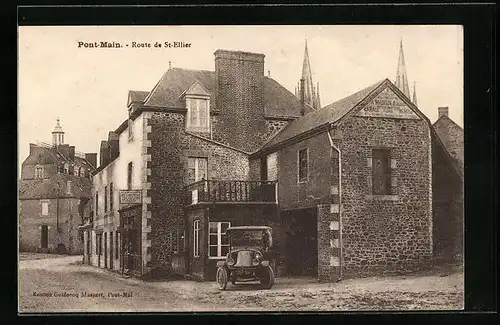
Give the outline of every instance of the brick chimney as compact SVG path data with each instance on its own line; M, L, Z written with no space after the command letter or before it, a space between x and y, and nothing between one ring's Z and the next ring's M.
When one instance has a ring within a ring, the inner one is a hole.
M70 157L70 148L68 144L61 144L57 146L57 149L65 158L69 159Z
M95 168L97 168L97 153L85 153L85 159Z
M103 166L108 164L109 160L109 146L108 141L103 140L101 141L100 150L100 166Z
M215 81L216 85L215 100L215 106L220 112L218 125L214 126L214 131L221 135L231 146L247 151L253 151L260 146L266 130L264 116L264 54L236 51L218 50L215 53Z
M438 107L438 120L441 116L445 116L448 117L448 107Z

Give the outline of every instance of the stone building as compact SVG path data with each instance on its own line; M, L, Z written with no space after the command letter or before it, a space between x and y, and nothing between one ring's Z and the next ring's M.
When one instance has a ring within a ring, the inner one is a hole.
M202 279L214 279L217 260L224 259L228 249L225 228L238 225L270 225L274 233L275 267L278 274L317 276L321 281L333 281L346 277L413 271L429 265L433 257L434 241L433 184L434 152L441 151L447 160L446 150L428 119L417 109L415 88L411 102L401 47L396 84L385 79L325 107L319 108L319 87L314 90L306 45L300 88L295 96L274 80L264 76L264 54L219 50L215 51L215 72L170 68L149 92L130 91L128 101L129 116L101 145L101 155L113 157L103 161L94 174L95 219L88 221L85 233L87 263L141 276L159 276L158 272L185 274Z
M53 141L52 145L42 143L30 144L30 151L29 155L22 164L21 177L19 184L19 247L20 251L53 252L76 254L82 254L83 239L78 229L86 215L90 212L88 205L92 185L91 180L91 174L95 168L97 153L82 154L75 151L75 147L64 143L64 132L61 127L58 119L52 135Z
M445 262L462 262L463 257L464 225L464 186L463 129L448 117L448 107L438 107L438 120L432 125L437 135L436 144L433 148L433 160L434 164L433 185L433 200L435 220L433 229L434 235L434 247L436 259Z

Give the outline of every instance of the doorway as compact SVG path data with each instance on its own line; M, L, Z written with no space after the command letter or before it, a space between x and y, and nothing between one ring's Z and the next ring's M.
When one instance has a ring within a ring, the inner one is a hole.
M114 257L113 250L113 232L110 232L110 238L109 251L110 261L109 263L110 269L113 269L113 261ZM115 235L116 237L116 234Z
M307 209L299 209L284 211L282 213L283 221L286 226L285 237L285 261L287 269L287 273L292 276L317 276L318 253L317 248L317 208L309 208Z
M48 226L46 225L42 225L41 228L41 248L43 249L47 249L48 247Z

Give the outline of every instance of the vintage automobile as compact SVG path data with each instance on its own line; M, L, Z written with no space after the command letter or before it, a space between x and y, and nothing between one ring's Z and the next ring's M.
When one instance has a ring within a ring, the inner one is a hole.
M226 231L229 241L229 252L224 261L217 261L217 267L216 280L220 290L225 290L229 280L233 285L239 282L259 281L264 289L270 289L274 283L274 272L272 266L272 253L270 249L272 246L272 228L267 226L238 226L234 227L229 227Z

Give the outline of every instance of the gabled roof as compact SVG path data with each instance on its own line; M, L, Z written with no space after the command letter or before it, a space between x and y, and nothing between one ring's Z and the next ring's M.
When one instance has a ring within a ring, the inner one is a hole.
M215 79L214 72L202 70L192 70L176 68L171 68L166 72L158 82L144 101L144 106L174 108L185 108L185 105L180 98L181 94L185 92L188 88L197 82L201 83L206 91L212 96L214 96L215 86Z
M349 96L322 108L306 114L289 123L285 128L278 133L266 143L262 146L261 150L272 146L303 133L321 126L328 123L332 123L337 121L344 116L356 106L360 102L376 89L384 83L388 79L384 79Z
M181 95L198 82L208 94L213 98L215 97L216 88L215 81L215 71L182 69L180 68L170 68L162 77L144 100L143 105L148 107L169 108L185 109L185 104ZM274 80L268 77L264 77L264 112L267 117L299 117L301 105L300 100L284 87ZM210 102L212 110L214 108L215 100ZM312 111L312 108L306 106L306 112Z
M44 179L22 180L19 183L19 199L32 199L55 198L58 194L58 181L60 185L59 196L61 198L74 197L79 198L91 196L92 181L88 179L66 174L57 174L49 179ZM71 194L68 193L67 181L71 181Z

